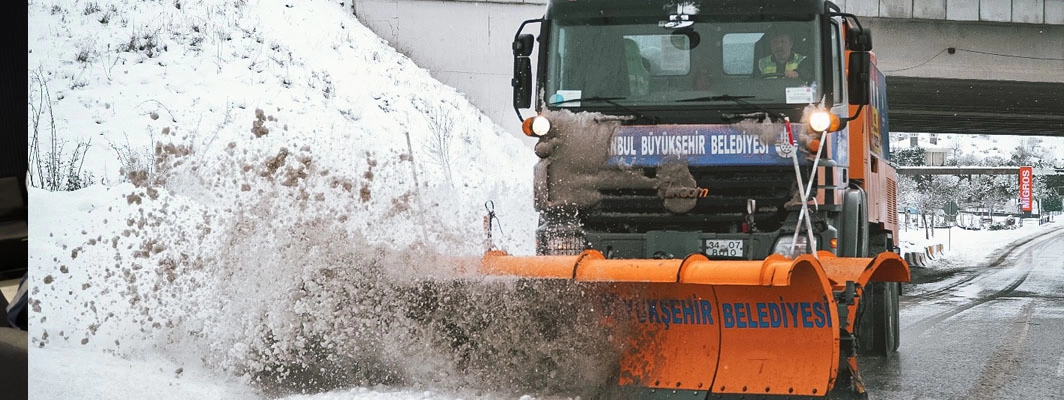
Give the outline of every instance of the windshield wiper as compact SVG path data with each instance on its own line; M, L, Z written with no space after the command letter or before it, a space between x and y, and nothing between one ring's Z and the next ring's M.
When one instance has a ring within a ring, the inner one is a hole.
M688 102L711 101L733 101L742 104L749 105L749 103L745 102L744 99L752 99L756 96L733 96L725 94L726 95L712 96L708 96L700 97L678 100L675 102Z
M617 100L626 100L626 97L608 97L594 96L590 97L571 99L565 100L557 102L548 102L552 106L583 101L590 102L602 102L620 107L624 107L614 102Z
M721 114L722 118L732 121L736 120L756 118L762 121L767 115L773 122L784 119L786 116L781 113L774 113L757 104L753 104L744 99L753 99L757 97L753 96L734 96L726 94L717 96L709 96L678 100L677 102L717 101L731 101L742 106L753 109L757 112L753 114L743 114L739 113L733 114Z
M559 102L551 102L547 105L556 106L562 104L576 102L602 102L617 107L634 116L636 121L640 120L644 120L648 121L652 124L658 124L660 120L656 117L649 117L624 105L617 103L616 100L627 100L627 97L608 97L594 96L592 97L588 97L564 100Z

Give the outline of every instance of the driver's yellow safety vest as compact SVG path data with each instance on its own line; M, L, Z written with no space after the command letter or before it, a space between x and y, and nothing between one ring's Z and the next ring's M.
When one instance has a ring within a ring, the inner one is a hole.
M770 78L774 78L778 75L782 75L782 72L777 72L777 63L773 62L771 54L759 60L758 66L762 74ZM794 53L793 53L789 60L785 65L785 71L795 71L798 67L798 65L807 57Z

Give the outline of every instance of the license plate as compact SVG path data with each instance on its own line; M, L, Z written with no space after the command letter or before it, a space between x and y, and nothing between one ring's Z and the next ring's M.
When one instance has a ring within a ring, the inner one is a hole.
M716 256L739 257L743 256L743 240L705 240L706 254L708 256Z

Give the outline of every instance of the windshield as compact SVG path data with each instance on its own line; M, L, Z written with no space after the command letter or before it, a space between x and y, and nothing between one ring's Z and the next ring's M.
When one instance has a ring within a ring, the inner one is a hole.
M552 25L548 51L544 99L548 108L594 107L598 108L656 106L678 107L710 103L735 104L734 97L753 104L808 104L820 100L821 77L819 37L815 20L789 21L726 22L702 20L682 29L667 29L655 18L603 25L601 18L596 22L556 20Z

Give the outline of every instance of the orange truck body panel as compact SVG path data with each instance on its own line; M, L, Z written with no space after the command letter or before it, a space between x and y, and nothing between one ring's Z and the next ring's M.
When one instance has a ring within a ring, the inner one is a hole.
M860 182L861 187L866 191L868 200L868 217L870 223L878 223L884 231L892 231L894 239L898 237L897 199L897 183L898 179L896 171L884 158L884 138L889 135L886 120L885 78L876 66L875 55L872 54L871 78L872 94L871 104L864 106L858 118L848 124L850 142L849 146L850 156L849 179ZM850 105L850 116L857 112L858 106Z

